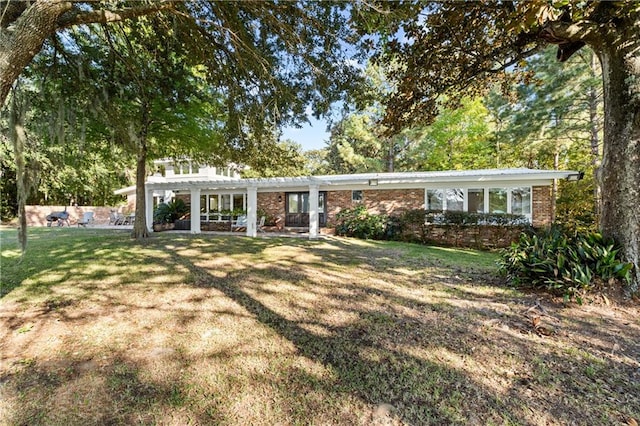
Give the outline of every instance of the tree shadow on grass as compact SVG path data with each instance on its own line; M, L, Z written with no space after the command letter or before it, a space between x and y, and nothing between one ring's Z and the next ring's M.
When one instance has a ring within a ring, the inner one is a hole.
M513 326L517 312L501 311L498 305L485 306L491 299L466 290L462 280L440 284L422 271L419 263L409 265L404 276L387 268L399 250L370 250L357 241L314 242L182 236L178 238L153 238L145 244L74 242L74 251L97 249L105 262L122 266L115 278L98 268L86 276L91 283L82 293L51 299L56 286L78 273L78 257L59 250L57 266L42 268L41 272L54 271L59 277L41 284L47 298L40 315L50 321L57 317L75 327L84 321L73 305L84 298L102 307L88 324L97 325L100 317L119 312L114 321L135 317L170 318L173 332L180 333L197 323L223 317L227 328L217 324L221 333L233 333L238 322L253 324L261 332L236 339L233 348L220 347L220 339L207 349L204 361L178 347L157 347L133 340L140 337L140 329L121 336L122 343L105 342L110 352L105 362L95 355L85 359L70 352L83 336L68 337L69 357L57 355L48 360L24 358L17 372L0 376L0 391L14 399L21 414L9 424L109 424L164 422L210 424L241 422L236 412L243 407L210 389L194 389L194 376L204 362L222 364L232 358L240 365L262 356L268 367L241 372L251 383L240 385L234 397L245 396L248 411L273 410L270 420L290 424L362 423L453 424L511 423L516 424L565 423L606 424L638 411L638 385L615 381L633 377L633 366L620 359L591 362L586 353L572 354L554 346L551 339L527 335ZM185 286L203 290L188 297L186 308L173 306L170 295ZM127 295L139 291L142 283L159 296L153 303L138 303ZM226 298L235 306L203 312L196 309L209 298ZM150 377L148 363L173 365L167 378ZM295 354L269 352L267 346L290 344ZM132 276L127 264L142 263L152 267ZM511 358L518 369L509 376L501 368ZM234 369L214 373L233 383ZM482 370L478 355L485 352L491 366ZM33 345L48 337L34 329ZM181 278L156 281L177 271ZM115 283L103 289L100 281L109 278ZM144 352L133 355L131 346L138 344ZM625 331L628 340L638 335L630 329ZM266 339L263 345L248 340L257 338ZM100 258L88 253L81 261ZM437 293L434 297L423 298L426 291ZM269 252L281 253L273 262ZM75 389L71 399L64 389ZM498 387L493 376L504 379ZM105 292L119 297L105 298ZM594 325L584 322L584 330Z
M186 266L192 274L199 277L197 281L199 286L216 289L235 302L253 316L256 320L293 344L300 355L331 369L335 376L332 380L316 382L310 387L306 378L295 378L296 374L306 374L302 371L294 372L286 378L288 382L297 382L303 394L317 392L332 399L347 395L355 397L369 406L374 420L376 409L380 407L388 407L397 420L410 424L451 424L481 421L476 415L466 407L464 401L483 401L483 407L491 411L477 414L496 421L522 419L522 413L512 412L497 395L485 389L462 371L449 366L413 356L393 345L388 339L397 327L411 327L411 318L391 317L385 313L351 308L358 318L355 322L342 326L324 327L330 331L328 335L314 334L294 320L289 319L272 309L244 290L257 280L250 268L240 270L223 280L210 275L208 271L199 267L188 258L180 257L175 261ZM291 394L291 386L284 386L280 399L287 400L301 398L301 393ZM265 271L269 275L304 275L303 271ZM313 421L305 410L301 410L293 423ZM381 341L376 341L377 333L372 327L387 328Z

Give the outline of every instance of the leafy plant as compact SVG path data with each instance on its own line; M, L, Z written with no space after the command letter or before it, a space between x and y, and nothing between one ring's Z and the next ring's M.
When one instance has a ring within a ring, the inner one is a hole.
M154 223L159 224L172 223L179 219L189 212L189 209L186 205L182 199L177 199L166 203L162 203L158 205L154 211Z
M336 234L366 239L386 239L388 216L384 215L378 215L372 214L367 211L366 207L361 204L353 208L340 211L336 216L337 225L336 226Z
M581 294L592 289L599 282L613 280L623 280L630 283L632 264L623 262L618 255L619 249L613 241L605 239L599 233L577 233L569 236L561 227L553 227L549 230L539 233L522 233L519 241L501 252L499 267L502 274L506 275L511 283L518 286L528 286L545 289L553 293L562 294L567 298L575 297L579 302Z

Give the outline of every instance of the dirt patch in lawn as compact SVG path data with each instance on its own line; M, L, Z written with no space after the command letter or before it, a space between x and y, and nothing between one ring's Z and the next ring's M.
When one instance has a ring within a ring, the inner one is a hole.
M414 424L631 425L640 420L640 318L638 305L624 299L596 296L581 306L541 295L517 292L504 286L489 268L455 267L455 250L444 259L428 249L337 239L314 242L270 239L170 237L162 235L140 246L124 238L114 250L126 250L129 262L116 255L91 266L62 258L55 268L34 273L0 301L0 424L316 424Z

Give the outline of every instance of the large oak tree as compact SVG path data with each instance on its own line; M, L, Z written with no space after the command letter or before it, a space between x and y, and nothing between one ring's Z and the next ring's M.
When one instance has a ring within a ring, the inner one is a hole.
M175 27L169 29L179 37L180 48L196 56L207 70L207 82L226 98L226 120L224 132L228 148L242 153L245 157L252 158L264 151L265 134L269 137L281 126L306 120L306 109L310 104L315 115L326 113L331 105L350 84L357 74L345 55L344 42L350 32L346 20L348 15L339 4L310 2L243 2L227 1L167 2L122 2L120 9L111 9L113 2L80 2L53 0L40 0L33 2L3 2L0 26L0 101L4 103L13 84L42 48L44 43L58 32L78 25L107 24L145 15L163 13L173 16ZM137 193L139 210L143 211L144 166L139 159ZM136 236L144 237L144 220L136 221Z
M622 245L624 257L635 265L632 290L637 290L640 283L640 158L640 2L539 0L511 2L411 2L369 4L355 19L364 33L376 35L367 41L378 48L378 59L396 65L395 90L388 98L384 124L391 129L402 129L414 123L431 121L437 113L444 93L448 103L454 105L466 95L484 93L492 82L506 82L517 71L522 59L532 55L549 42L558 46L557 59L564 62L585 45L590 46L601 61L604 93L604 149L601 170L602 203L601 230L607 236L615 238Z

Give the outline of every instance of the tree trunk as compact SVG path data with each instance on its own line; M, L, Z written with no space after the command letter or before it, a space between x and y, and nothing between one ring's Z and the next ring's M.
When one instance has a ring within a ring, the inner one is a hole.
M19 95L17 90L14 89L13 99L10 110L9 134L13 147L16 166L16 180L18 208L18 239L21 249L21 256L25 256L27 245L27 225L25 204L28 196L28 188L26 165L24 155L24 146L26 139L26 135L23 124L24 110L20 104L18 99Z
M395 160L395 154L396 154L395 150L394 141L392 137L388 137L387 140L388 145L387 160L387 172L394 172Z
M0 106L4 104L13 84L25 68L32 60L35 55L40 51L45 40L55 32L58 18L65 12L72 8L72 3L68 1L54 0L50 1L39 1L29 5L16 21L12 23L11 28L3 28L0 32Z
M640 285L640 42L632 27L627 29L630 34L624 36L620 33L597 52L602 66L604 89L604 150L601 170L602 182L602 213L600 227L605 236L612 237L622 246L622 253L625 260L633 264L631 291L636 293Z
M146 221L146 193L145 188L146 170L147 152L146 137L143 135L137 142L138 147L137 156L136 179L136 203L134 227L133 230L132 237L136 239L143 239L149 237Z
M596 223L600 224L601 208L601 196L600 167L601 163L600 148L600 137L599 139L600 124L598 106L599 106L598 93L597 88L592 85L587 95L589 108L590 147L592 163L592 167L594 176L594 189L593 193L594 201L594 211L596 219ZM598 67L596 62L597 58L595 54L590 54L590 76L593 78L597 77Z
M551 217L553 222L556 217L557 207L558 191L559 193L558 186L558 179L553 179L552 186L551 209ZM557 146L554 155L554 170L559 170L559 149Z

